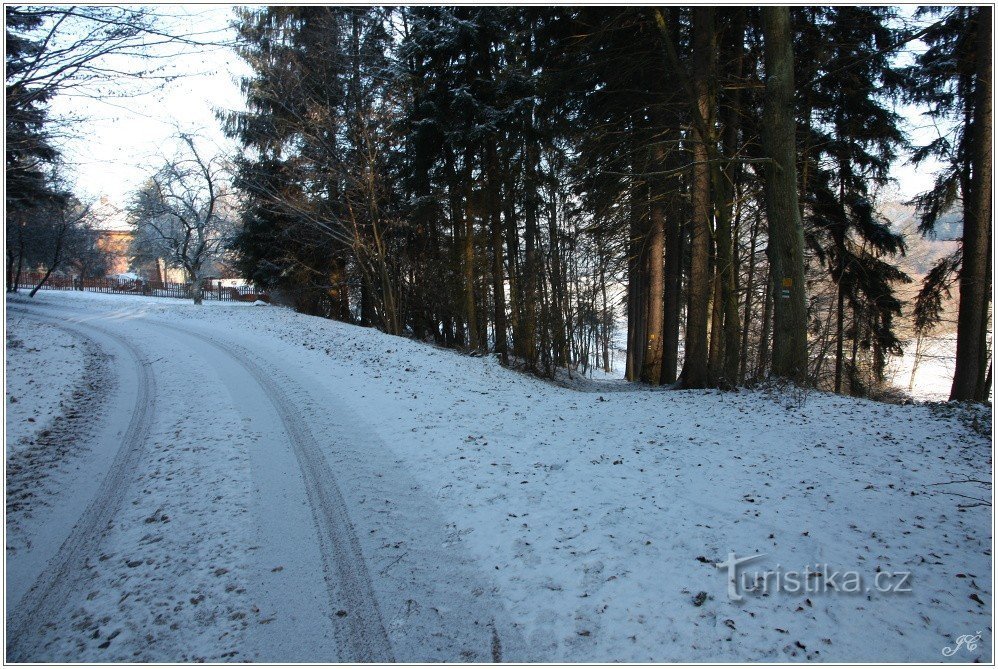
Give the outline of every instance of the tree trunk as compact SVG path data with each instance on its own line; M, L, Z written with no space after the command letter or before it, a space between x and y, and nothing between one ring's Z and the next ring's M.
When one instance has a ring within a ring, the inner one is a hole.
M600 321L602 354L603 358L603 370L606 374L611 372L611 355L610 351L611 343L611 334L612 320L607 293L605 272L606 266L606 261L603 252L602 245L600 245L599 253L600 253L599 261L600 273L599 283L602 300L602 308Z
M990 242L992 223L992 150L993 134L992 91L992 7L983 6L976 9L976 63L973 122L966 132L972 172L970 192L964 205L963 256L959 280L960 286L955 373L950 396L951 400L986 400L984 379L988 363L987 329L990 298Z
M711 277L711 287L708 368L708 375L711 385L719 384L723 372L722 368L724 354L723 323L723 296L720 253L718 249L719 243L717 238L720 237L722 226L728 225L720 220L725 217L720 213L719 209L715 209L714 219L717 223L712 244L710 269ZM719 189L715 187L712 191L715 196L719 195ZM715 177L716 171L712 165L711 174ZM716 181L711 185L717 186Z
M18 240L18 254L16 268L14 275L13 286L11 292L17 293L19 286L22 273L25 251L24 231L23 224L20 228Z
M524 358L524 342L526 338L522 326L523 320L521 312L522 298L522 265L519 261L519 237L514 202L514 190L512 184L512 177L510 173L505 184L504 191L501 201L503 205L503 220L505 227L505 235L506 253L509 270L509 311L510 317L509 328L512 332L513 346L513 355L519 357Z
M683 238L679 215L675 213L665 219L664 303L662 384L672 384L676 382L678 371L678 355L681 313L682 250Z
M771 266L767 271L765 286L765 295L763 309L763 319L760 336L758 364L755 375L758 378L763 378L769 364L770 354L772 318L773 306L772 302L774 290L772 268Z
M669 198L661 206L667 207L664 224L664 253L663 338L663 359L660 383L672 385L676 382L678 373L678 357L682 303L681 298L683 250L683 230L681 222L688 213L688 206L680 191L678 179L672 192L666 193L666 185L659 180L660 197ZM680 39L680 7L671 7L668 29L662 36L671 42L670 52L674 52ZM683 120L679 114L672 118L662 119L660 111L658 126L662 128L664 140L679 140L678 130ZM679 151L671 150L666 153L666 171L673 172L680 169L684 159ZM660 91L664 99L671 87L668 83L668 72L665 72Z
M842 283L843 279L843 265L840 251L839 272L839 277L836 283L836 349L835 360L834 393L842 393L843 366L844 350L844 302L845 294Z
M490 142L487 148L488 194L492 249L492 267L495 351L499 354L502 365L509 365L507 338L505 287L502 228L500 208L499 170L495 142Z
M537 368L537 304L539 281L539 265L536 248L538 233L537 188L536 168L537 148L528 142L526 149L525 180L525 259L524 278L522 283L523 305L523 318L522 325L524 337L524 355L529 369L535 372Z
M712 126L712 101L710 95L710 80L715 53L713 17L713 8L698 6L693 9L693 58L694 64L693 85L696 98L696 112L700 117L693 146L692 218L691 225L691 264L689 282L689 305L687 316L685 358L681 377L683 388L704 388L708 382L708 335L707 331L710 284L709 260L711 227L710 169L708 159L709 130Z
M624 375L629 382L641 379L647 338L647 300L646 221L644 201L640 194L639 184L635 181L631 183L629 222L628 270L628 332L627 365ZM636 160L633 171L637 173L643 168Z
M722 286L724 345L723 378L729 385L738 382L740 352L739 339L740 332L737 283L737 231L741 215L740 199L736 198L736 185L740 172L740 166L736 159L740 144L741 108L740 88L744 56L744 8L735 9L730 45L734 53L734 87L728 93L723 142L726 164L722 172L720 209L725 215L718 218L719 271Z
M52 273L59 264L61 259L63 245L68 226L64 224L60 227L55 243L55 247L52 262L47 268L45 273L39 282L29 293L29 297L33 298L36 294L44 285L50 277Z
M750 235L749 254L749 260L743 322L742 321L741 357L739 371L739 381L744 382L746 378L749 353L748 348L749 333L752 316L754 284L755 280L756 244L758 232L760 225L760 211L757 207L755 214Z
M766 156L772 161L765 168L766 207L770 230L769 250L774 292L774 316L773 373L804 384L807 374L807 322L803 259L803 228L799 206L796 164L794 90L794 57L789 9L785 7L765 6L762 10L764 22L766 88L763 124L763 143Z
M548 321L551 332L555 366L569 365L570 354L569 349L571 336L567 329L567 323L571 323L565 317L565 302L567 298L567 277L561 252L558 228L558 195L556 186L551 184L548 207L549 256L551 295L550 317Z
M662 377L665 292L664 264L665 209L661 187L649 187L650 198L648 231L644 246L646 263L647 283L646 337L641 376L643 382L658 385ZM652 149L652 169L660 169L664 162L664 152L660 144ZM651 183L657 184L660 179L652 178Z
M203 302L202 288L204 279L200 277L198 272L192 282L192 293L193 303L200 306Z
M464 201L465 207L463 245L462 250L464 313L468 331L467 344L469 348L475 349L479 348L479 333L476 315L474 259L475 261L474 240L474 213L472 205L473 186L472 177L471 154L470 148L465 153L464 182L465 196Z

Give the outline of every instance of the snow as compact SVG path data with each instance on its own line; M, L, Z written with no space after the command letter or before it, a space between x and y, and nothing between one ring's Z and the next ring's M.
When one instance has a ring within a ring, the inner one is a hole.
M6 402L8 455L13 455L25 446L25 439L36 432L45 418L59 413L60 403L68 399L72 392L73 380L83 374L83 351L79 341L70 338L53 326L44 324L25 323L25 319L13 316L8 318L6 332L7 351Z
M907 342L902 356L890 359L885 375L889 383L909 394L914 400L943 402L948 399L952 387L955 365L956 343L955 333L927 337L923 340L921 358L912 380L912 374L917 348L915 339Z
M24 309L63 315L77 328L101 327L138 345L155 375L157 402L142 459L111 529L100 540L100 559L36 645L39 660L326 660L348 656L357 639L345 621L371 603L362 597L338 619L338 592L323 593L326 551L314 535L308 495L281 424L290 410L310 431L315 450L342 498L366 574L346 574L368 588L395 660L686 661L992 661L992 509L967 498L991 499L991 413L951 404L900 406L778 387L736 392L653 390L597 379L565 388L500 367L491 357L471 357L361 327L238 303L207 303L49 290ZM713 566L731 554L761 555L752 569L801 569L817 565L857 571L872 580L879 571L911 572L911 593L775 593L729 601L725 572ZM81 373L80 359L47 345L36 374L55 380L39 413L58 413L56 401ZM8 351L8 392L24 392L27 364ZM943 657L959 636L981 631L981 645ZM25 319L16 336L52 341L44 326ZM205 338L243 352L249 368L223 356ZM15 450L14 415L8 402L8 458ZM282 403L269 403L257 383L280 389ZM8 583L23 555L8 550ZM29 538L46 531L21 519ZM11 616L21 615L8 591Z
M88 464L83 459L90 451L85 442L92 433L93 421L92 409L99 400L100 383L106 384L104 390L110 390L107 357L91 341L49 324L29 321L15 315L7 318L6 410L7 486L6 506L7 532L6 552L7 556L32 548L32 537L24 533L25 523L59 511L57 501L61 477L79 481L81 466Z

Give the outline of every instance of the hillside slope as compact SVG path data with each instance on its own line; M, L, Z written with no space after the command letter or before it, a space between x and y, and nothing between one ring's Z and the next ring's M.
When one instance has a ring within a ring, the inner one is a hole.
M991 447L988 438L969 428L957 406L896 406L817 393L771 390L733 392L648 390L613 381L569 390L501 367L491 358L470 357L368 329L296 314L283 308L210 304L201 308L168 300L47 292L36 301L149 322L175 323L224 336L250 351L283 360L285 373L315 380L311 392L373 440L372 462L389 463L414 479L433 504L431 517L454 550L470 556L524 639L525 659L552 661L990 661L992 594L991 509L967 498L991 498L977 481L991 481ZM758 556L743 572L821 572L809 587L743 594L741 601L729 600L727 572L714 566L731 556ZM359 461L332 462L359 535L379 517ZM863 579L862 592L830 591L826 579L847 569ZM947 657L940 653L959 636L981 632L985 643ZM406 545L394 548L405 566ZM874 585L886 585L902 592L879 592ZM404 495L385 504L405 504Z

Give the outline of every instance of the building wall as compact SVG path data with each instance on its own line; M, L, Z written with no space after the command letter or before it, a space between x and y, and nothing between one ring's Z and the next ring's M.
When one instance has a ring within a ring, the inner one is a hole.
M110 276L133 273L143 280L165 283L186 283L187 279L183 269L167 267L165 262L161 259L154 261L133 265L128 251L134 234L129 230L98 230L97 247L109 255L109 265L108 272ZM230 267L220 263L213 263L206 268L207 277L215 279L221 276L235 276Z
M131 231L105 230L98 231L97 247L109 256L109 275L126 274L130 268L130 263L128 255L128 251L132 236Z

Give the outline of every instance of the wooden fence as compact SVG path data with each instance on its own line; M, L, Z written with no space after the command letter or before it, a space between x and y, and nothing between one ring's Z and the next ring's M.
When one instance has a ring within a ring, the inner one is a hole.
M192 299L192 285L188 283L176 283L108 278L96 279L82 279L78 277L50 276L41 290L74 290L116 294L125 294ZM265 293L261 293L251 286L225 287L219 282L206 281L202 288L202 298L208 300L231 301L253 301L260 300L269 302L269 296ZM22 289L31 290L41 279L41 275L30 273L22 274L18 287Z

